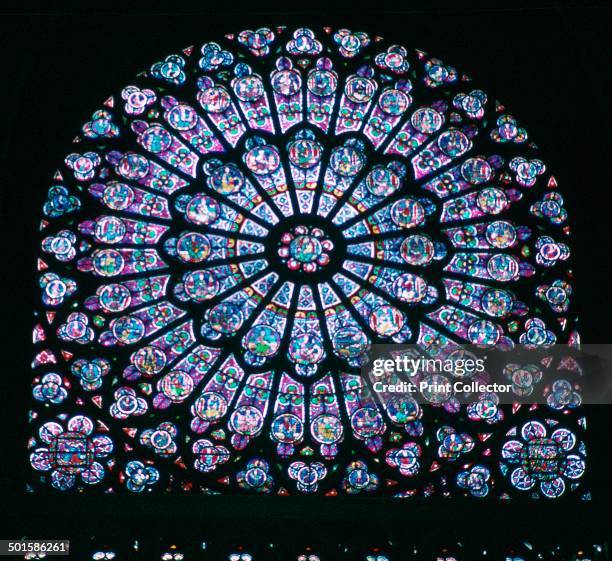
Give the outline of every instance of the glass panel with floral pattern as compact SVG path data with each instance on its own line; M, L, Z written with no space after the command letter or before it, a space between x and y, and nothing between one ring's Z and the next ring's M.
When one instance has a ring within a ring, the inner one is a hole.
M421 407L406 397L379 404L359 372L367 344L397 342L427 346L442 342L514 345L579 344L572 302L568 216L559 187L522 122L455 67L419 50L411 50L365 33L327 27L320 30L273 28L242 31L172 54L157 62L92 112L54 176L43 209L37 276L41 298L34 329L30 460L33 469L30 490L299 494L367 494L398 496L534 497L589 496L581 483L586 464L585 419L574 401L530 407L499 407L494 394L475 396L472 406Z

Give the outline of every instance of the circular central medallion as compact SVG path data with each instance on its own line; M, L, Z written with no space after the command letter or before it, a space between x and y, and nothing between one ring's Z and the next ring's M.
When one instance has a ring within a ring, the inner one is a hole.
M300 225L290 229L281 236L278 249L278 255L283 263L292 271L303 271L307 273L312 273L329 264L330 260L329 252L333 249L334 245L321 228L313 227L304 225Z
M321 242L316 237L307 235L302 235L294 238L289 245L289 253L292 258L301 263L310 263L316 261L321 256L323 249Z

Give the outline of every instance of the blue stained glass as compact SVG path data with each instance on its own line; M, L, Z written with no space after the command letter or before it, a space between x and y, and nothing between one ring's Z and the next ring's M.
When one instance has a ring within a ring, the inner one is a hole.
M585 422L572 389L558 381L545 404L528 412L499 406L495 395L484 395L467 407L436 412L403 397L381 404L358 374L367 344L392 342L428 345L433 341L541 345L579 342L573 309L568 215L559 187L523 124L458 70L436 58L350 29L251 29L165 57L94 111L50 182L42 214L37 280L41 292L34 337L30 458L34 474L30 489L229 493L433 495L506 498L514 494L555 498L569 492L583 496ZM519 392L540 379L537 368L509 365L507 374Z

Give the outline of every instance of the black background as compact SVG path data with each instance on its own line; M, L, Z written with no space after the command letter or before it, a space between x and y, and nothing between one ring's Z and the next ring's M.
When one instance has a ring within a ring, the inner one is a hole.
M421 48L477 78L491 98L499 98L528 130L557 179L570 213L576 269L576 299L584 343L612 343L612 216L608 102L610 10L602 5L543 2L519 2L471 7L435 2L435 9L426 5L396 4L321 3L292 0L276 7L254 0L247 7L228 1L192 5L155 2L125 5L70 3L21 4L0 17L1 166L0 171L2 246L2 346L0 374L5 419L0 427L1 492L0 539L21 536L80 539L95 534L108 541L114 537L209 536L230 542L261 543L282 539L298 544L328 544L345 540L372 545L391 539L426 543L459 537L472 546L519 538L554 542L610 539L610 407L594 407L591 416L593 436L600 445L591 449L593 502L580 504L547 502L502 504L453 501L383 502L373 499L210 497L27 497L23 491L26 474L26 413L30 387L31 336L37 223L52 174L81 126L110 93L123 87L139 71L169 53L225 33L265 25L339 26L381 34L404 45Z

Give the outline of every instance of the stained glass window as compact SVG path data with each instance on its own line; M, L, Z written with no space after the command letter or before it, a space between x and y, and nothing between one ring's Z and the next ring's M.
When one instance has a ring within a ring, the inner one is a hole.
M422 50L413 50L358 31L327 28L272 28L243 31L176 52L154 63L92 112L52 179L44 205L37 272L41 298L35 321L30 442L31 490L234 493L487 497L589 495L581 484L586 465L585 420L571 391L561 387L547 405L502 407L492 395L476 396L469 407L421 407L407 397L380 404L359 371L367 344L413 342L425 348L437 343L524 344L580 343L573 308L568 216L558 184L522 121L463 72ZM510 373L522 384L537 384L539 366L528 365Z

